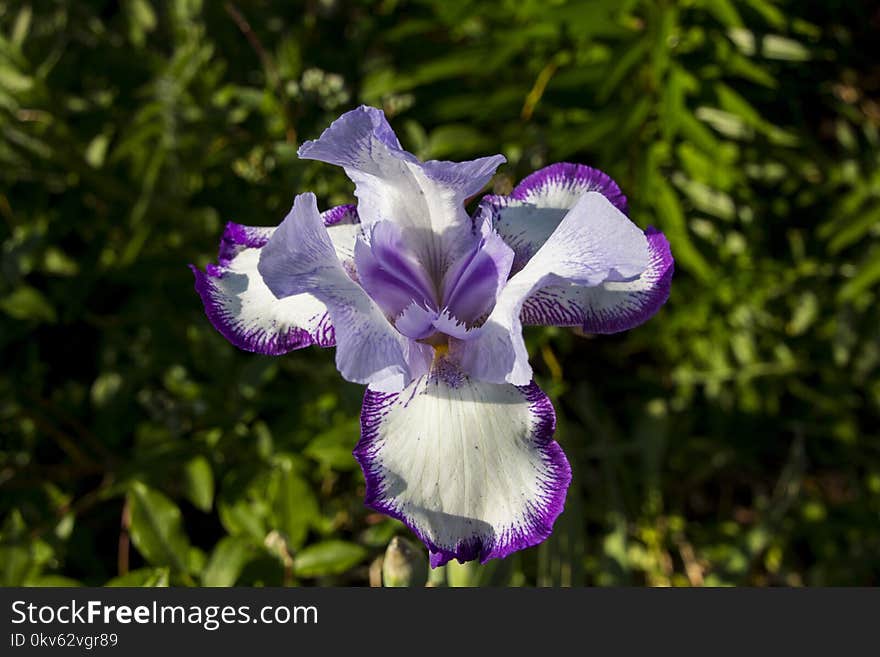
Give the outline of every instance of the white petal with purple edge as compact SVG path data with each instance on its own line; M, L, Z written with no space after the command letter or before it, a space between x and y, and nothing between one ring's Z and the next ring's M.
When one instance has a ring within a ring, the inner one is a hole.
M511 271L515 273L522 269L528 261L553 232L567 213L569 209L542 208L532 205L510 201L508 197L486 196L482 201L478 210L477 221L488 214L492 219L492 223L498 233L514 253Z
M313 345L328 347L335 345L334 333L325 305L309 294L301 294L280 300L268 289L257 270L259 253L275 231L275 227L255 227L229 222L221 239L217 266L209 265L205 273L191 266L196 279L196 288L202 299L208 316L215 328L237 347L249 351L271 355L279 355L297 349ZM351 262L358 223L356 208L352 205L342 205L327 211L321 215L340 261Z
M334 346L334 332L324 305L310 294L302 294L278 300L264 283L257 270L260 249L247 248L240 251L223 265L217 266L210 265L205 273L192 266L196 281L196 288L202 299L207 314L215 328L237 347L245 350L268 355L280 355L296 349L313 345Z
M627 282L609 282L593 287L571 284L564 286L549 286L537 291L527 298L522 307L521 316L523 324L562 326L575 326L587 333L606 334L628 330L643 323L657 312L669 296L674 265L668 242L662 233L649 227L646 233L649 246L650 260L648 268L637 279Z
M455 558L485 562L540 543L550 534L554 521L561 512L571 476L570 467L559 445L552 439L556 417L548 397L533 383L522 387L476 382L463 374L441 359L429 375L418 379L400 393L384 394L368 388L361 415L362 435L354 453L367 478L366 505L404 522L429 548L433 568Z
M550 165L532 173L520 182L508 196L486 196L481 202L479 214L490 218L496 229L515 253L513 272L519 271L549 237L570 208L587 192L599 192L623 213L627 214L627 201L616 183L604 172L584 165L563 162Z
M649 228L646 232L650 254L650 265L636 280L607 282L594 287L569 283L543 287L528 297L522 306L521 319L524 324L564 326L575 326L588 333L613 333L633 328L653 316L668 298L673 270L673 260L667 239L657 229ZM599 192L624 214L627 210L627 202L616 183L603 172L581 164L557 163L543 168L526 177L507 197L486 196L481 203L478 220L488 218L515 252L514 272L519 271L546 241L572 206L588 191Z
M509 195L511 199L529 203L541 208L572 208L583 194L592 191L599 192L623 213L627 214L627 200L612 178L600 170L580 164L562 162L549 165L532 173L520 182Z
M338 257L346 267L353 267L354 248L360 229L356 206L349 204L334 207L322 213L321 217ZM221 239L218 258L221 265L225 264L243 250L249 248L261 249L267 242L277 227L256 227L229 222Z
M646 270L650 262L647 240L644 233L604 196L596 192L588 192L582 196L525 266L509 280L499 296L494 309L484 324L471 339L451 344L457 359L469 374L480 380L525 385L533 378L523 337L520 315L525 300L536 291L551 285L575 284L593 286L608 282L633 280Z
M258 269L270 290L279 298L306 293L312 294L327 306L336 336L336 365L343 377L352 382L370 384L381 390L400 390L414 378L425 373L430 363L431 348L414 342L401 334L390 324L381 310L359 285L351 279L336 254L318 213L314 194L304 194L296 197L291 211L261 251Z
M345 114L331 124L317 140L305 142L298 151L300 158L318 160L343 167L349 177L355 184L359 215L367 231L373 223L384 220L395 221L404 232L407 242L413 245L427 269L436 276L441 275L450 262L466 250L474 241L470 220L464 209L464 201L485 185L505 158L499 155L461 163L433 161L422 163L412 154L402 149L384 115L379 109L362 106Z

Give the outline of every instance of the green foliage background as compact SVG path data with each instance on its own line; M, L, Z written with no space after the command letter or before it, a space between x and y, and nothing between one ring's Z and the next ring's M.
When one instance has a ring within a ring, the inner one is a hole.
M547 543L469 573L471 583L543 585L880 584L880 167L880 65L871 57L880 19L871 3L786 0L530 0L90 1L0 2L0 584L366 584L368 564L403 527L363 507L363 479L353 457L362 388L340 381L330 351L306 350L275 359L237 351L209 326L186 265L212 262L225 221L276 225L299 192L314 190L325 207L348 201L352 187L339 169L295 158L296 147L360 101L385 108L406 147L424 158L460 159L500 152L509 159L493 183L499 192L544 163L565 160L587 163L611 173L628 195L634 221L664 230L677 260L671 300L653 321L627 334L590 338L559 330L531 330L527 335L538 379L558 407L560 439L575 469L565 512Z

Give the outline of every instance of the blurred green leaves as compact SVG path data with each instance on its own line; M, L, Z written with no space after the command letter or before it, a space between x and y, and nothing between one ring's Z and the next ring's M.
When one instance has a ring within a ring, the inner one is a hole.
M32 320L40 322L55 322L57 318L55 311L43 294L38 290L32 287L24 285L16 289L7 296L0 300L0 308L11 317L20 320Z
M204 569L201 582L203 586L220 587L234 585L246 563L251 558L253 550L251 545L245 538L237 536L227 536L220 540L216 545Z
M134 483L125 501L130 507L131 518L130 529L131 541L147 561L156 566L167 566L176 572L184 573L190 570L188 562L190 547L189 542L182 525L182 515L177 505L162 494L139 483Z
M366 549L354 543L338 540L328 540L311 545L300 552L293 561L294 572L301 577L316 577L340 574L348 570L362 561L367 555Z

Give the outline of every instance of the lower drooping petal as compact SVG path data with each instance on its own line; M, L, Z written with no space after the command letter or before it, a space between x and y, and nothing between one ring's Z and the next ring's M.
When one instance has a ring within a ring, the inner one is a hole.
M649 227L646 232L650 257L649 267L636 280L625 282L607 282L594 287L571 284L564 286L549 286L539 290L527 298L522 307L521 316L523 324L553 326L575 326L587 333L606 334L628 330L643 323L657 312L669 297L674 265L668 241L662 233Z
M371 384L377 389L400 390L414 378L426 372L430 362L431 348L414 342L401 334L389 323L381 309L348 274L338 258L317 210L315 195L304 194L296 197L293 208L262 250L258 269L269 289L280 299L305 293L311 294L326 305L336 334L336 364L343 377L352 382Z
M572 284L594 286L613 281L625 282L635 279L647 269L650 261L646 235L601 194L590 191L582 196L523 268L510 278L499 296L494 309L484 324L472 338L452 345L456 357L468 373L480 380L525 385L533 378L523 337L520 314L526 300L534 293L546 287Z
M328 347L335 345L334 332L325 305L309 294L302 294L278 300L267 287L257 269L260 251L275 231L275 227L255 227L229 222L221 239L218 257L219 265L209 265L205 273L191 265L195 278L195 286L201 297L208 317L217 330L233 344L243 350L270 355L280 355L296 349L314 345ZM345 263L352 259L358 219L355 207L350 204L329 209L322 216L338 257Z
M433 568L453 559L488 561L537 544L549 536L555 519L561 513L571 476L570 467L559 445L551 439L555 428L555 414L548 398L534 383L521 387L477 382L443 360L438 361L431 373L412 382L405 390L387 395L368 388L361 415L362 435L354 453L363 470L367 484L366 505L404 522L429 548Z

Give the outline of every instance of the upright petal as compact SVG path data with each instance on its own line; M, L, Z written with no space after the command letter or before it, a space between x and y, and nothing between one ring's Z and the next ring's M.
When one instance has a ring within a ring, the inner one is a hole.
M555 428L555 415L550 401L534 383L524 387L479 383L461 373L447 362L440 359L430 375L417 379L403 392L384 394L368 388L361 415L362 437L354 452L366 478L366 505L404 522L429 548L433 568L453 559L487 561L539 543L550 534L554 521L561 512L571 476L569 465L559 445L551 439Z
M669 297L674 265L668 241L662 233L650 227L646 230L650 259L648 268L635 280L624 282L610 281L594 287L572 284L561 286L551 285L537 291L527 298L522 307L521 318L523 324L563 326L576 326L586 333L605 334L628 330L645 322L656 313Z
M532 379L532 373L523 339L520 315L524 302L531 294L549 285L576 284L594 286L610 281L632 281L646 270L650 261L646 236L601 193L589 192L582 196L525 266L508 281L487 321L471 339L453 344L455 356L470 375L479 380L524 385Z
M369 243L360 239L355 246L355 261L360 284L390 317L396 317L408 306L414 302L424 307L437 307L435 286L430 276L424 269L415 253L403 237L399 225L389 221L373 223Z
M379 221L386 220L393 221L401 227L407 242L415 245L421 260L437 280L451 262L474 242L470 221L464 209L464 201L484 186L505 158L499 155L461 163L433 161L422 163L412 154L402 150L381 110L362 106L345 114L331 124L317 140L305 142L299 149L300 157L342 166L355 184L359 215L366 228Z
M336 364L343 377L354 382L371 384L377 389L390 390L401 389L414 378L424 373L430 362L431 348L411 341L395 330L379 308L359 285L352 280L338 258L318 212L314 194L303 194L296 198L292 209L261 252L258 269L269 289L279 298L306 293L311 294L326 305L336 333Z
M475 246L473 251L462 256L447 271L442 284L443 291L442 306L453 316L464 323L473 323L479 318L490 312L500 291L506 282L511 269L514 255L512 250L487 222L483 227L484 236Z

